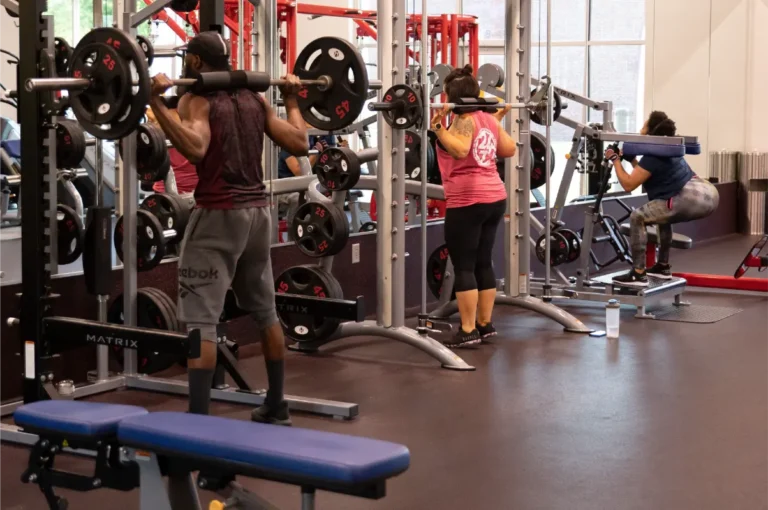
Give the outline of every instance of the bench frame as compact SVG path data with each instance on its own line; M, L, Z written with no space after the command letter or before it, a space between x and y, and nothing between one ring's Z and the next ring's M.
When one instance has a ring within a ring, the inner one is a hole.
M186 455L154 449L150 451L135 445L127 447L118 442L116 435L92 437L29 427L24 427L26 432L38 435L39 439L31 450L27 467L21 477L22 483L36 483L43 494L50 510L67 510L68 501L54 493L56 487L82 492L105 488L123 491L140 490L140 510L201 510L197 488L218 493L243 510L277 510L271 503L236 483L236 476L243 476L299 486L301 490L301 510L315 510L315 491L321 490L369 499L382 499L386 494L386 482L388 477L352 485L329 483L319 479L263 471L243 464L217 461L210 458ZM96 451L94 474L90 476L54 469L55 457L66 449ZM196 485L191 474L196 471L200 471ZM163 479L164 475L168 477L168 489Z

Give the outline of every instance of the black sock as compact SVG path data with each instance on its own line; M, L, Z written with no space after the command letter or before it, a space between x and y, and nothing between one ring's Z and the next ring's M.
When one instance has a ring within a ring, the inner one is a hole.
M268 380L268 389L265 403L272 406L275 406L281 403L284 399L283 391L284 385L284 360L265 360Z
M188 413L209 415L209 409L211 389L214 373L214 369L197 369L193 368L188 370L189 404Z

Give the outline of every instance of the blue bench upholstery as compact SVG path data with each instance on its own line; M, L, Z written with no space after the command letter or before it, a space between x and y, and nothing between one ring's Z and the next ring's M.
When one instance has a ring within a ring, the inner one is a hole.
M21 155L21 141L17 139L18 140L4 140L0 142L0 146L7 152L9 156L16 159L20 159Z
M247 466L259 471L294 477L302 477L334 485L362 483L385 479L396 475L408 469L410 457L408 449L402 445L371 439L306 429L283 427L234 420L218 417L169 412L160 412L126 419L118 425L118 440L124 445L176 458L186 458Z
M47 432L60 436L72 435L84 438L93 438L98 439L116 435L119 422L124 419L148 414L146 409L134 406L63 400L48 400L24 405L14 412L14 422L23 428L40 432Z
M681 157L685 155L686 151L686 147L682 145L669 145L649 143L627 142L623 144L622 149L623 154L628 155L637 156L648 155L660 157Z
M50 508L59 508L62 499L54 495L53 486L83 491L93 489L97 479L100 487L125 490L141 487L141 510L173 509L196 510L200 505L183 502L168 507L168 498L157 492L158 482L162 487L160 459L175 472L173 482L190 479L189 473L199 470L207 489L216 491L226 487L238 474L302 486L302 508L314 508L314 490L320 489L373 499L384 497L386 480L403 472L409 467L410 453L405 446L384 441L319 431L262 424L217 417L174 412L149 413L141 407L63 400L48 400L22 406L14 414L15 423L40 436L32 451L28 468L22 478L25 482L37 481L49 502ZM66 440L75 440L76 448L97 449L96 473L92 477L53 470L50 460ZM125 446L134 460L125 463L118 459L122 449L108 446ZM153 453L152 460L138 460L141 455L135 452L147 450ZM145 467L147 462L154 463L156 469Z
M685 153L688 155L697 155L701 154L701 147L700 143L696 142L697 143L686 143L685 148Z

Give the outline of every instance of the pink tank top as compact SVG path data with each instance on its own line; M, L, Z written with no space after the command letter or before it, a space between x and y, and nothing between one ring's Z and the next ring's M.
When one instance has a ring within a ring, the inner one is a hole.
M499 131L499 124L492 115L484 112L475 112L468 114L473 119L475 127L470 150L466 158L457 160L438 146L437 153L440 170L448 208L454 208L463 207L480 203L493 203L506 199L507 195L505 187L498 173L496 163L496 154Z

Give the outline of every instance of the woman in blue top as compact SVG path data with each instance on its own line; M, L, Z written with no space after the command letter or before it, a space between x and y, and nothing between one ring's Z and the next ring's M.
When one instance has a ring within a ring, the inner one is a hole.
M672 224L699 219L709 216L718 206L719 196L717 189L709 182L696 176L683 157L666 158L653 156L643 156L640 161L632 160L632 173L627 173L622 166L620 155L609 149L605 156L613 162L616 174L624 190L630 192L643 184L650 200L647 204L633 211L630 217L631 234L630 238L633 260L633 270L612 280L617 284L634 287L644 287L648 285L647 275L664 279L672 278L669 259L672 237ZM653 111L641 131L641 135L662 136L676 136L676 124L663 112ZM645 255L647 240L646 225L657 225L659 240L658 262L646 272Z

